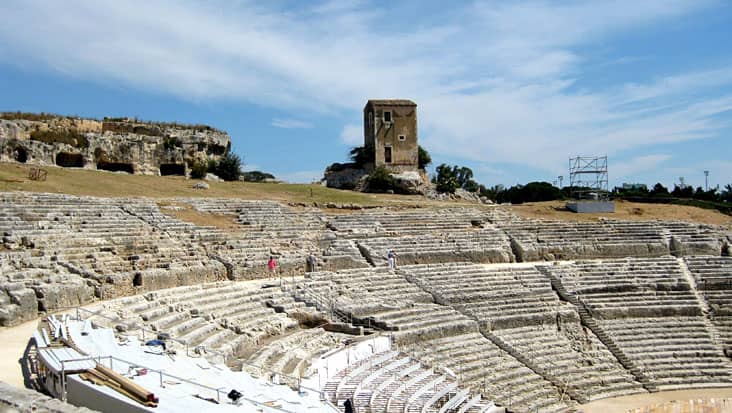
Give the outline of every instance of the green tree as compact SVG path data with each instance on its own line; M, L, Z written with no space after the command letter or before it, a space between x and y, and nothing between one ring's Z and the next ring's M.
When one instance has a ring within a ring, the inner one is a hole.
M433 178L433 182L436 186L436 190L441 193L454 193L460 185L457 174L457 166L451 167L448 165L443 163L436 168L437 175Z
M357 147L352 148L349 152L349 157L358 167L362 168L368 163L374 162L375 154L375 149L373 145L367 145L363 146Z
M201 161L196 161L191 168L191 178L196 179L203 179L208 171L207 165L206 163Z
M218 176L226 181L234 181L238 180L241 173L241 160L239 156L230 152L229 152L219 161L215 172Z
M724 188L724 190L721 194L721 199L724 201L728 202L732 202L732 184L726 184Z
M670 196L668 189L661 184L662 183L656 183L650 193L651 196L660 197L666 197Z
M432 160L430 154L421 146L422 145L418 146L418 168L424 170L428 165L432 163Z

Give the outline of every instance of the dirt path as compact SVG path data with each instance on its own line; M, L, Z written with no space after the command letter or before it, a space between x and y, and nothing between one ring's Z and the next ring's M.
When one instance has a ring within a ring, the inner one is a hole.
M640 394L609 399L604 399L591 402L578 407L578 411L586 413L623 413L629 410L655 404L676 400L686 400L720 398L732 398L732 387L718 388L696 389L663 392L647 394Z
M32 335L38 324L38 320L34 320L14 327L4 328L0 328L0 381L1 381L16 387L24 388L23 375L19 361L23 356L25 350Z

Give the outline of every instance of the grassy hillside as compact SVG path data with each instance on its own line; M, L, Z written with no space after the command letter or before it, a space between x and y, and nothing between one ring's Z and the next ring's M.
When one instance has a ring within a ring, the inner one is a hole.
M209 182L210 190L196 190L191 187L198 181L172 176L158 177L71 168L43 167L48 173L47 181L41 182L28 180L29 165L10 163L0 163L0 192L9 191L47 192L106 197L140 197L163 198L190 197L211 197L249 199L265 199L287 202L352 204L366 206L410 206L414 205L431 206L456 206L457 202L445 202L431 201L419 196L411 196L380 194L366 194L326 188L320 185L231 182ZM562 201L552 201L511 206L507 207L519 215L533 218L554 219L574 221L592 221L603 217L615 219L644 220L679 220L727 226L732 228L732 217L713 210L707 210L691 206L646 204L620 201L616 204L616 212L612 214L577 214L567 211ZM183 219L193 221L212 218L195 216L192 212L184 210L179 213ZM204 225L224 225L216 222L198 222ZM467 206L478 206L470 203L462 203Z
M320 185L264 183L229 182L207 182L211 187L207 190L198 190L191 188L198 181L176 176L159 177L72 168L44 167L48 174L47 180L41 182L28 180L29 165L10 163L0 163L0 191L23 191L60 193L106 197L145 197L162 198L185 197L212 197L254 199L266 199L293 202L350 203L359 205L410 204L424 202L423 197L365 194L327 188Z

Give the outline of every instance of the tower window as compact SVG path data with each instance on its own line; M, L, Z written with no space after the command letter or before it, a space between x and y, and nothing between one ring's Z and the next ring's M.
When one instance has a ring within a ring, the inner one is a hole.
M392 115L391 111L384 111L383 114L383 119L385 123L391 123L392 121Z
M385 147L384 157L385 161L385 163L391 163L392 161L392 148L390 147Z
M406 135L399 135L398 137L399 141L405 141L406 139Z

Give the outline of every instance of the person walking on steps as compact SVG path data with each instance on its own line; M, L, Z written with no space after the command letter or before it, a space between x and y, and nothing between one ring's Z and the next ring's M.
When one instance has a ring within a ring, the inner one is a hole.
M269 260L267 264L269 271L270 274L273 278L275 275L277 265L275 260L273 256L270 256Z
M387 255L388 263L388 267L390 270L394 270L396 266L396 255L393 250L389 250L388 254Z
M345 400L344 405L344 413L353 413L353 408L352 403L350 398L349 398Z

